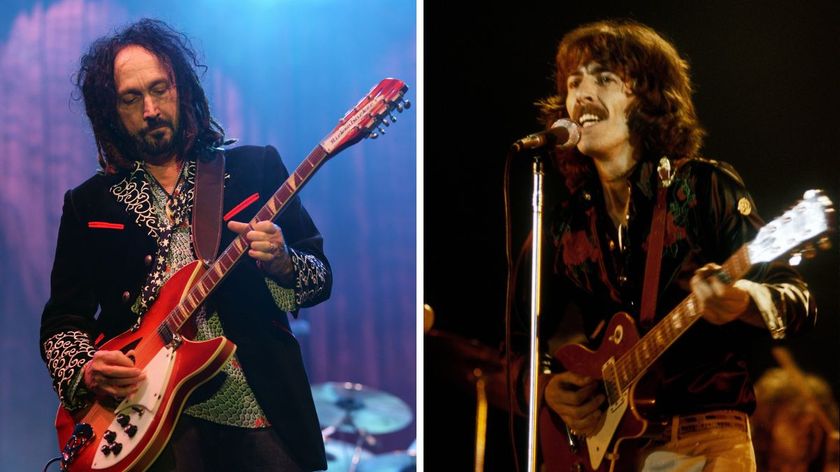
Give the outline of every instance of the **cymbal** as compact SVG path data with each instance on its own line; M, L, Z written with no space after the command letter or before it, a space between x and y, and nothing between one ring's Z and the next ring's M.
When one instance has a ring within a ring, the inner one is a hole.
M328 382L312 386L313 396L322 427L337 427L339 431L352 433L361 430L370 434L382 434L397 431L409 425L413 418L413 414L409 406L396 396L355 383L345 382Z
M350 470L351 463L356 452L356 448L353 444L332 439L327 439L324 444L325 448L328 470L341 472ZM359 457L361 461L374 456L372 452L363 448L359 448Z
M392 452L394 453L381 454L362 460L357 467L357 472L407 472L416 470L416 455L404 452Z

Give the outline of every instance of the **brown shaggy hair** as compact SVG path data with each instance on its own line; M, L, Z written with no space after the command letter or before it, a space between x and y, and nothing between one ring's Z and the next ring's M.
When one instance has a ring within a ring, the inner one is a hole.
M673 45L649 27L629 20L608 20L581 26L566 34L560 42L556 58L555 79L557 94L538 102L542 121L548 126L557 119L570 117L565 105L567 94L567 77L583 65L595 61L619 75L629 86L636 99L627 110L631 137L641 145L642 159L654 160L664 155L674 159L698 154L705 133L698 121L691 97L692 89L688 63L680 57ZM576 190L594 171L590 160L574 149L557 155L556 163L565 177L570 191Z
M188 38L160 20L142 19L109 36L103 37L95 41L80 62L80 68L76 76L76 84L84 101L86 113L90 120L97 147L99 163L105 172L110 174L133 168L133 162L140 159L117 113L116 102L117 98L114 76L114 60L119 51L129 45L138 45L148 50L172 70L179 99L179 112L181 123L174 139L178 154L189 159L191 151L202 151L208 147L221 145L224 138L224 129L211 117L207 99L201 85L196 69L206 67L200 64Z

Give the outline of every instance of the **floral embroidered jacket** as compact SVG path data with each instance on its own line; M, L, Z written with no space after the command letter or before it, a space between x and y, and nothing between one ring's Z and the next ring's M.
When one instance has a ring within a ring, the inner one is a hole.
M631 190L628 225L621 238L606 212L600 183L597 179L577 191L557 209L552 219L546 249L548 280L544 284L543 333L552 333L547 343L549 353L570 339L575 329L590 338L592 348L599 347L603 330L598 326L622 310L632 315L638 324L649 234L658 183L654 162L642 161L627 180ZM663 317L690 293L689 282L695 270L710 262L721 263L742 245L751 241L763 223L750 196L736 172L725 163L696 158L689 160L679 167L667 195L666 225L655 322ZM643 381L655 398L658 412L665 416L721 409L735 409L751 413L755 401L746 361L751 339L769 336L768 331L737 321L717 327L701 319L669 348ZM794 270L781 263L756 265L744 278L757 283L738 281L739 285L747 289L760 310L783 321L789 334L815 322L815 310L806 285ZM641 334L651 328L642 326Z
M114 175L98 174L66 193L51 281L51 295L43 311L40 335L40 349L62 403L69 408L79 407L73 393L78 385L80 369L92 358L95 344L128 330L137 319L138 306L145 305L150 282L159 279L160 271L165 271L168 240L160 229L150 200L153 196L141 172L122 172ZM225 335L238 346L236 354L249 385L270 422L303 467L313 470L326 467L320 428L297 341L291 332L286 311L277 304L264 275L251 258L244 256L208 301L218 313ZM226 151L224 199L222 213L238 221L249 221L289 175L274 147L241 146ZM312 306L330 297L332 279L321 236L299 198L289 202L277 222L283 231L296 271L293 306ZM237 236L222 224L221 252ZM188 168L186 189L176 198L192 200L191 176ZM176 209L174 217L190 221L191 215L179 215ZM192 208L192 202L188 201L176 208Z

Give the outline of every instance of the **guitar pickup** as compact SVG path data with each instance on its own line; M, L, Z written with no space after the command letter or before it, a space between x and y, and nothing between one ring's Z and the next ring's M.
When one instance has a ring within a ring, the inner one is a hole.
M602 377L606 396L611 410L616 408L624 401L623 389L615 367L615 358L611 358L602 366Z

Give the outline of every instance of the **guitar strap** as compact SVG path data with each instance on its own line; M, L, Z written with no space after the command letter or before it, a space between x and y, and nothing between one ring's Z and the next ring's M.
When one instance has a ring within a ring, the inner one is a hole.
M197 158L193 208L192 235L195 252L198 260L213 261L218 253L221 235L221 229L223 202L225 157L223 150L215 150L209 156Z
M655 314L658 291L663 250L666 216L667 192L672 182L675 171L671 169L671 164L667 157L661 157L657 170L660 184L657 191L656 202L653 213L647 247L648 249L645 268L645 274L642 293L640 317L641 326L647 329L653 325ZM684 161L676 163L676 167L680 166Z

